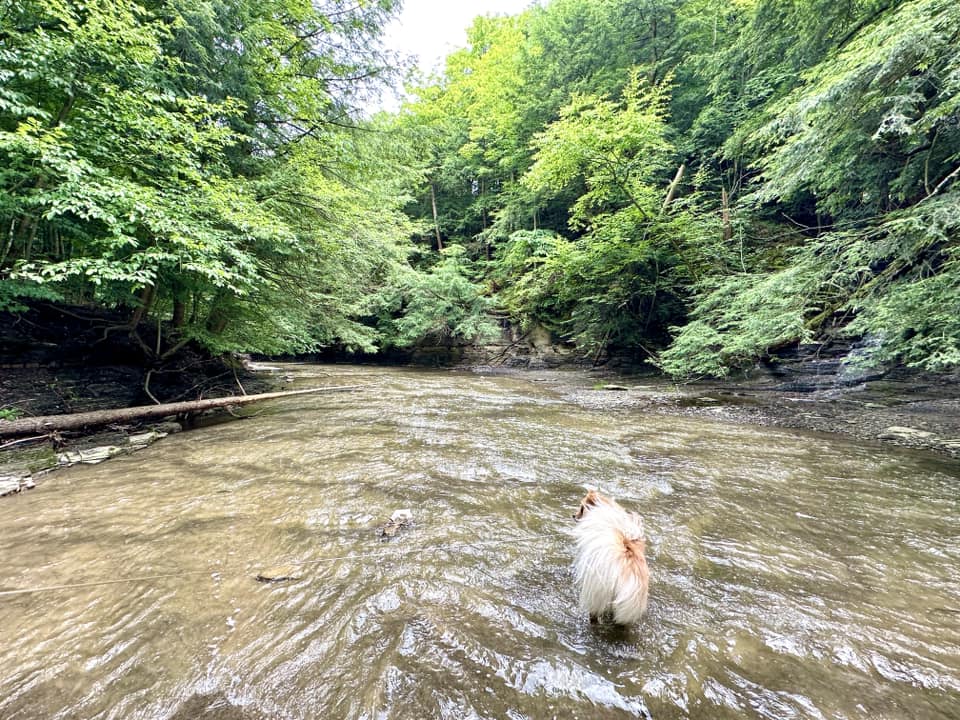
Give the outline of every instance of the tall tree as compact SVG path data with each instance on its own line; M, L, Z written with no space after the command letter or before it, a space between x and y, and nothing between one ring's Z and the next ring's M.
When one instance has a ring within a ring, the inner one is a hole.
M351 103L382 69L381 56L371 51L380 27L397 4L388 0L347 5L339 2L215 0L146 2L106 0L83 4L14 0L0 19L0 73L4 79L0 103L0 221L5 229L0 262L0 304L11 305L17 296L43 294L78 301L116 302L130 306L132 332L148 312L169 318L178 335L164 353L193 338L215 349L302 349L344 334L344 343L372 347L372 335L346 320L361 311L363 289L387 276L384 264L401 261L408 231L398 209L404 199L391 178L401 177L399 160L386 153L377 173L370 174L378 133L357 128L350 114ZM382 213L377 224L366 219L373 210Z

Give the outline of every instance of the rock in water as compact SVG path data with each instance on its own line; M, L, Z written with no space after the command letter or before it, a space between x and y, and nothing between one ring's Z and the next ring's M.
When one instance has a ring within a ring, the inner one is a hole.
M398 531L400 526L391 522L389 522L378 528L378 535L384 539L390 539L394 537Z
M892 426L887 428L879 435L879 439L910 441L924 440L929 439L934 437L934 433L914 428L899 426Z
M402 529L409 527L412 523L413 516L411 510L407 509L400 509L392 513L390 520L377 528L377 534L382 540L386 541L394 537Z
M166 432L148 431L141 433L135 434L128 436L127 440L130 445L138 448L139 449L147 446L168 435Z
M291 565L282 565L268 568L262 571L256 577L256 581L261 582L268 583L299 580L298 568Z
M69 465L77 463L92 464L96 464L123 453L123 449L115 446L105 446L75 451L68 451L58 454L58 458L60 465Z
M413 518L412 511L408 509L401 509L393 512L390 521L397 523L411 523Z
M20 477L10 476L0 476L0 496L3 496L20 492L21 488L21 481Z

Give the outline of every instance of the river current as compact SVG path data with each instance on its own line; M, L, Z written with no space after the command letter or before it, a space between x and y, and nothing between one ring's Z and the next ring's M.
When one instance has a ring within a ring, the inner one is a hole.
M825 435L618 409L598 410L576 400L591 392L591 380L579 373L497 375L368 367L285 366L293 388L351 386L347 390L266 402L246 419L179 433L135 454L54 473L31 492L0 499L0 719L64 719L491 718L702 718L959 719L960 710L960 468L956 461ZM651 574L650 611L637 627L592 626L578 609L573 577L572 514L586 486L597 486L645 518ZM411 509L413 522L388 540L376 531L397 509ZM287 566L283 582L258 582L274 566Z

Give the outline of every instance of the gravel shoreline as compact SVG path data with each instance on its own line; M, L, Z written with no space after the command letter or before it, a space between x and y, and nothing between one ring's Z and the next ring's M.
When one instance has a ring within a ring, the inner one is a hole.
M853 385L797 388L797 383L785 384L768 379L673 385L660 379L629 379L608 377L594 389L576 391L568 397L573 402L593 408L629 408L658 413L707 417L716 421L793 428L846 435L861 440L921 449L943 456L960 458L960 384L955 376L929 376L901 372Z

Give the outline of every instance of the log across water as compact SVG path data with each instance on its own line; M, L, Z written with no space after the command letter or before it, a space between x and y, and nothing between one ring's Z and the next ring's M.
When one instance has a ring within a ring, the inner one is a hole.
M114 423L122 423L185 414L193 414L213 409L250 404L271 399L324 392L331 392L355 389L362 386L335 386L316 388L201 400L56 415L25 418L14 420L0 420L0 438L35 434L40 435L53 432L82 430Z

